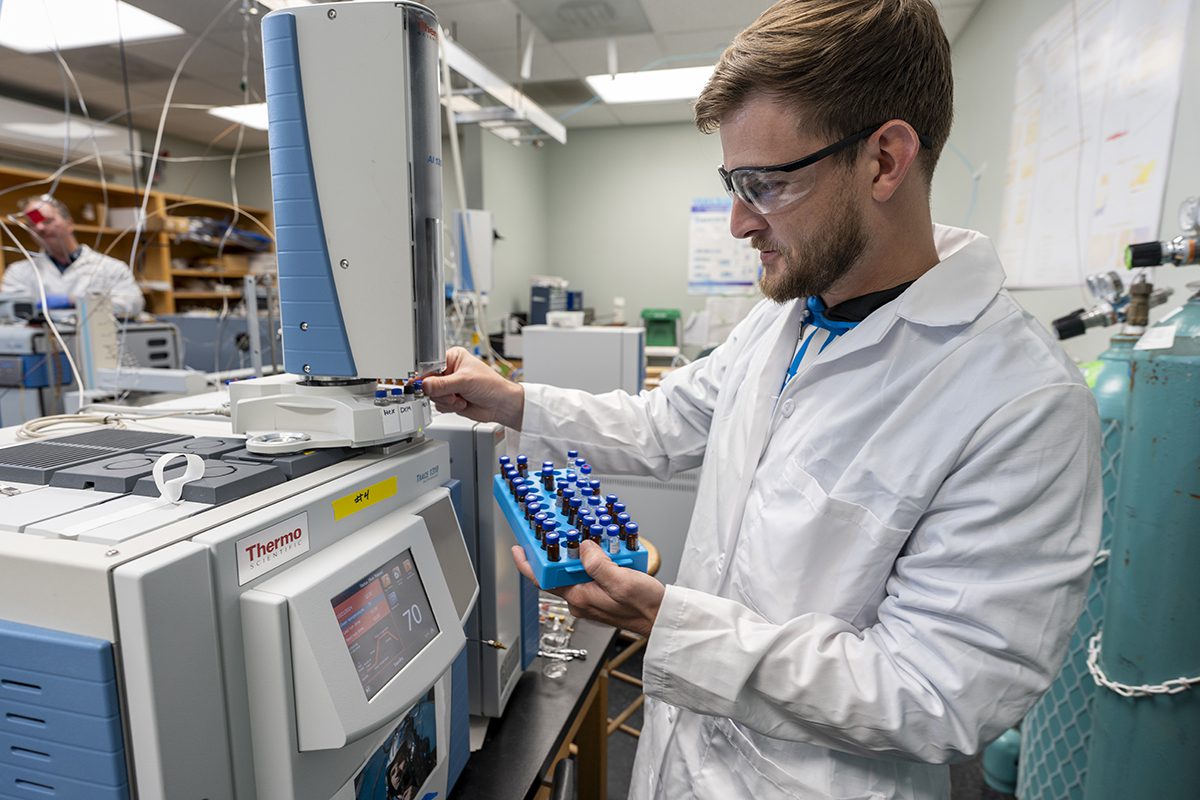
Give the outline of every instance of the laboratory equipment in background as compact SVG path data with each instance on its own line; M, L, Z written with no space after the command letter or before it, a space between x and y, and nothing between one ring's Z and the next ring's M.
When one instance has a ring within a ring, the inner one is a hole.
M682 321L679 309L646 308L642 310L641 315L646 333L646 354L648 358L664 358L669 360L679 355L682 338Z
M453 229L457 269L454 278L454 291L486 295L490 292L492 285L494 240L493 214L489 211L478 210L454 210L453 215Z
M1131 299L1131 294L1118 273L1111 271L1087 276L1086 285L1090 293L1098 302L1089 308L1076 310L1052 321L1052 326L1058 339L1063 340L1083 335L1090 328L1107 327L1125 322ZM1152 289L1148 301L1151 307L1163 305L1174 292L1169 286Z
M531 277L529 324L541 325L546 324L548 312L582 310L582 292L569 292L567 279L550 276L535 275Z
M640 393L645 383L645 332L643 328L613 327L552 328L546 325L527 325L522 330L522 341L524 380L597 393L620 389L632 394Z
M436 414L426 432L428 437L448 443L450 451L450 476L460 484L459 519L479 584L479 600L466 625L470 711L473 716L501 717L519 679L538 652L538 588L520 576L510 554L512 539L490 490L491 477L500 457L505 454L505 428L500 424L475 422L454 414Z
M107 340L96 335L80 337L74 324L58 322L58 328L80 369L84 371L89 387L108 392L152 393L173 391L180 393L196 388L196 381L183 374L182 349L178 328L167 322L118 322L113 321ZM23 322L0 323L0 426L12 426L40 417L75 410L67 393L75 391L76 384L66 357L50 330L42 324ZM102 350L111 357L106 361L99 356ZM202 375L198 386L203 389Z
M179 330L183 345L183 362L186 367L208 373L222 373L252 368L251 339L245 314L217 315L175 314L158 316L159 320L175 325ZM264 356L264 368L273 364L278 367L282 360L282 339L277 322L273 327L264 313L259 315L259 338ZM274 344L275 358L271 357L271 344Z
M419 392L399 396L403 402L378 402L377 392L398 388L396 379L445 369L441 140L438 92L438 28L432 13L413 2L317 5L275 12L263 19L263 35L285 374L231 384L230 395L233 431L250 434L249 449L266 454L325 447L380 445L413 438L430 422L431 407ZM409 187L407 191L365 192L361 185L365 175L377 186ZM401 90L379 93L380 80Z

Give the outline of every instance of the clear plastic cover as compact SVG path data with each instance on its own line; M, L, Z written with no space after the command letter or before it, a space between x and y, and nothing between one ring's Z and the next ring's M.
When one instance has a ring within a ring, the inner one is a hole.
M444 288L442 253L442 174L440 105L438 95L438 24L434 14L416 5L407 8L411 94L413 214L415 224L413 278L415 312L414 328L417 369L420 374L443 371L445 367Z

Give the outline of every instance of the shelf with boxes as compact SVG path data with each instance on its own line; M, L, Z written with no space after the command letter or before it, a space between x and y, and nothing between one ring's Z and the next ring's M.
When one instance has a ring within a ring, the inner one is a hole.
M257 271L274 271L272 212L252 207L235 208L223 202L151 190L138 249L137 264L130 264L146 298L146 310L155 314L168 314L191 308L220 308L223 303L240 300L244 275ZM53 192L73 213L77 241L129 264L143 195L128 186L63 176ZM0 166L0 215L16 213L20 199L45 193L51 185L43 172ZM0 255L0 267L24 259L18 248L6 239ZM13 228L23 245L32 252L40 247L27 232Z

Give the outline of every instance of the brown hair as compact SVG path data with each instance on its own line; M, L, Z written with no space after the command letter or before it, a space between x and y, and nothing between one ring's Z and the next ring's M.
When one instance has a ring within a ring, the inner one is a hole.
M950 132L953 110L953 84L949 43L930 0L780 0L737 36L723 54L695 106L695 125L706 134L717 130L722 118L738 109L750 96L761 93L783 101L804 114L806 129L837 139L892 119L906 120L929 144L917 157L929 178ZM857 154L857 148L849 148L843 157L850 162Z

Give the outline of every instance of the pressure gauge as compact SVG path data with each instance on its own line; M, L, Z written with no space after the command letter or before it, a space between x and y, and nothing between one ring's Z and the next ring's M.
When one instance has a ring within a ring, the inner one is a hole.
M1124 290L1122 279L1118 273L1111 271L1104 273L1097 273L1086 277L1086 284L1089 291L1097 301L1115 304L1119 301L1123 294Z
M1179 222L1180 228L1184 231L1195 231L1200 229L1200 198L1196 197L1188 197L1181 204L1179 212Z

